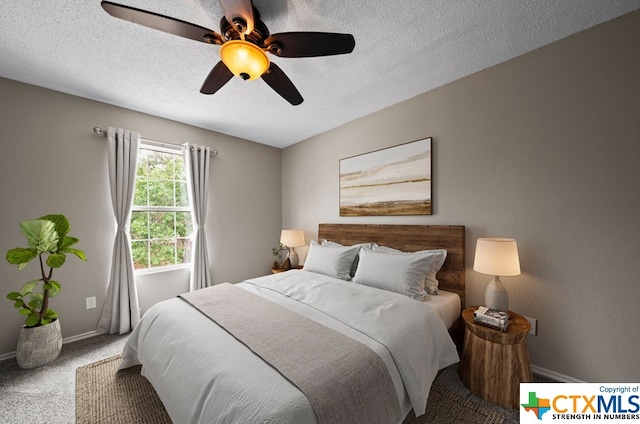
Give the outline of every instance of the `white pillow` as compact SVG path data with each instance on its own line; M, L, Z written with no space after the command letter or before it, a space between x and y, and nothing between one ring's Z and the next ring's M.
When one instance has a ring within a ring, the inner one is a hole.
M430 286L428 290L437 295L437 280L435 276L446 258L446 250L430 250L407 253L393 249L375 246L371 249L362 248L359 254L359 264L353 282L362 284L419 298L429 294L426 288L426 281Z
M350 246L346 247L336 246L333 247L323 246L314 241L311 241L309 250L303 268L304 270L323 274L344 280L351 280L352 277L350 273L354 260L358 253L360 246Z
M432 265L425 276L424 286L427 293L431 295L439 295L439 282L436 277L437 272L440 270L446 259L447 253L446 249L435 249L431 250L425 250L412 253L418 253L427 254L431 253L434 255ZM373 250L392 254L406 254L407 252L385 246L380 246L373 242L372 247Z
M321 245L329 247L344 247L343 245L326 239L322 239ZM355 276L356 271L359 260L359 255L355 256L350 272L351 277ZM359 243L361 244L352 245L351 247L355 246L359 247L358 252L360 248L371 248L376 243Z

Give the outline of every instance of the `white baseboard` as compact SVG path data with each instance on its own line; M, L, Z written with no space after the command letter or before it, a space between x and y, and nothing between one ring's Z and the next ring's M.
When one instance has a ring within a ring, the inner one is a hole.
M102 334L95 331L92 331L65 338L63 338L63 344L69 343L89 338ZM16 351L11 352L0 355L0 361L13 358L16 356Z
M93 337L98 335L102 333L99 333L95 330L92 331L73 336L68 337L63 339L63 344L64 344L81 340Z
M584 383L584 381L553 371L534 365L531 366L533 373L555 380L559 382L568 383Z
M10 359L16 356L16 352L14 351L15 352L11 352L0 355L0 361L1 361L5 360Z

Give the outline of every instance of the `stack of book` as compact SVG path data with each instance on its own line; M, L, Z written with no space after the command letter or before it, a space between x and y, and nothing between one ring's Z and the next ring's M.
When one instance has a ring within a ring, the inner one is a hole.
M503 311L489 308L484 306L480 306L474 313L474 322L483 325L502 331L506 331L509 324L509 315L507 311Z

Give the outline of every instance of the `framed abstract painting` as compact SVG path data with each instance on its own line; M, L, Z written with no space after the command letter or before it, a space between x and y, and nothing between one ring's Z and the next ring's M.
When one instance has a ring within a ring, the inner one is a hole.
M376 216L399 215L432 215L431 188L431 148L432 140L431 137L339 160L340 216Z

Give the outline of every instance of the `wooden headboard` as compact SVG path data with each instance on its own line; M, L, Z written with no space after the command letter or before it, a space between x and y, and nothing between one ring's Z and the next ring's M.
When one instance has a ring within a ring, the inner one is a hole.
M447 257L442 269L438 272L437 277L441 289L453 292L460 296L462 308L465 307L465 226L419 225L388 225L366 224L319 224L318 231L318 241L325 239L346 245L371 242L408 252L431 249L447 249Z

